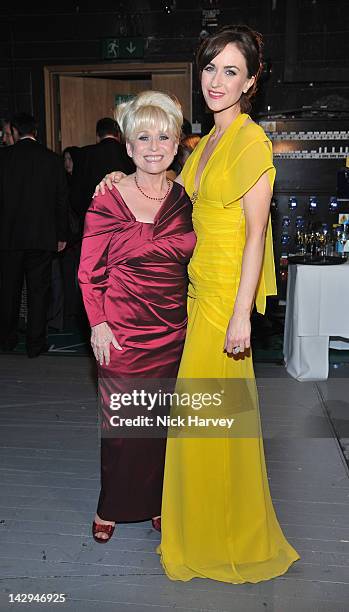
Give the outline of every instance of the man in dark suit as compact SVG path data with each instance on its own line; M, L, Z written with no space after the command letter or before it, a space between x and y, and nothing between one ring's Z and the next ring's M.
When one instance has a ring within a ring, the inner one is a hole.
M80 160L78 165L73 187L72 201L72 205L75 211L80 217L82 221L91 202L96 186L106 174L114 170L120 170L126 174L131 174L134 170L134 166L126 152L126 147L120 143L119 136L120 134L117 122L108 117L99 120L96 125L96 138L97 144L82 147L79 152Z
M0 166L0 347L5 350L12 350L18 344L17 328L23 279L25 275L27 289L28 311L26 337L26 349L29 357L35 357L47 349L46 324L50 296L51 274L51 263L53 253L64 249L67 237L67 214L68 198L66 178L60 157L36 141L36 123L33 117L25 113L19 113L11 119L11 127L15 144L4 151Z

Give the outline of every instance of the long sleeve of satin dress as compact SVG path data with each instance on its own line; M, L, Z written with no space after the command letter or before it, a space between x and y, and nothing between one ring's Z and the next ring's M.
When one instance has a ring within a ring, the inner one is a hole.
M87 314L92 327L106 320L122 348L121 352L110 345L111 357L109 365L98 366L99 380L142 379L170 379L176 377L185 337L187 320L186 302L187 286L187 267L195 242L191 219L191 203L181 186L174 184L171 192L159 209L153 223L144 223L137 220L116 189L94 198L86 216L79 272L79 281ZM101 452L101 489L97 511L101 518L118 522L146 520L161 513L162 484L166 441L158 437L105 437L102 425Z

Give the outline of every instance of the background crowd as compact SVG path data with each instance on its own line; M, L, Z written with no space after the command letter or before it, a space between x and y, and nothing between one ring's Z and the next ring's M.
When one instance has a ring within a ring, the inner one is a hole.
M109 117L98 119L96 126L96 142L83 147L73 146L66 147L60 156L42 146L37 139L37 125L34 117L27 113L21 112L2 122L2 146L0 152L1 231L4 237L0 247L1 299L0 348L5 351L15 350L20 338L19 331L25 332L25 343L28 357L36 357L48 350L47 330L56 331L78 330L87 336L89 331L77 278L85 214L90 205L95 187L106 174L117 168L127 174L134 172L133 162L127 155L117 122ZM181 142L177 154L167 173L172 181L179 175L184 164L200 137L191 133L192 127L188 120L183 121Z

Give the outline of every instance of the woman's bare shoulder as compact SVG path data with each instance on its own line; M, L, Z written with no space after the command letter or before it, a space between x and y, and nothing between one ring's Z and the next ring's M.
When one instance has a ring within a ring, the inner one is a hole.
M134 174L130 175L127 175L122 178L119 182L115 183L113 183L113 187L114 193L116 193L120 195L123 199L127 198L133 191L135 186L134 178Z
M116 187L120 186L122 188L128 187L129 186L134 185L134 181L135 173L134 173L130 175L125 175L116 185Z

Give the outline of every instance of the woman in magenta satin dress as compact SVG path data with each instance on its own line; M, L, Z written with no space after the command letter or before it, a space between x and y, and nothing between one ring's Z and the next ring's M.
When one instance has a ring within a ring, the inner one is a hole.
M191 203L182 186L166 179L166 170L172 161L177 149L182 121L182 114L178 104L168 96L159 92L150 91L142 93L119 110L118 121L126 139L127 149L136 166L136 173L125 178L112 190L94 198L86 215L79 274L79 280L86 310L92 330L91 342L98 365L101 396L109 396L108 380L113 385L116 379L158 378L169 379L176 377L185 337L187 318L186 305L187 283L187 265L196 242L191 221ZM101 490L93 530L94 540L104 543L112 536L115 523L160 518L162 485L166 442L164 438L104 437L102 430L101 451ZM159 521L153 520L153 526L159 529Z

